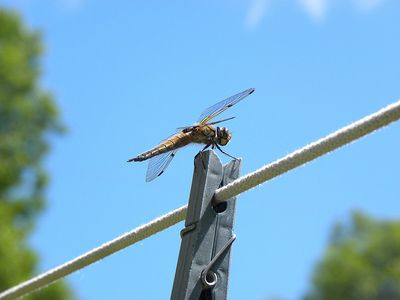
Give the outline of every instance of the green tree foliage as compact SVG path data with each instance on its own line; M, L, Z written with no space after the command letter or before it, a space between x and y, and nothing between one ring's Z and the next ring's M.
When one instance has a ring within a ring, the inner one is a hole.
M58 121L58 116L54 101L49 94L39 87L38 80L40 75L39 60L41 53L41 44L39 34L28 29L24 26L17 14L0 7L0 292L34 275L38 260L37 256L27 243L27 239L33 228L34 222L39 212L43 209L44 203L43 193L47 183L47 177L42 165L42 160L48 149L46 135L51 132L60 133L61 127ZM27 297L27 299L72 299L71 294L64 284L61 282Z
M303 299L308 300L328 300L333 299L360 300L400 300L400 221L377 221L357 211L353 216L350 224L338 224L334 228L330 244L322 260L318 265L313 276L313 290Z

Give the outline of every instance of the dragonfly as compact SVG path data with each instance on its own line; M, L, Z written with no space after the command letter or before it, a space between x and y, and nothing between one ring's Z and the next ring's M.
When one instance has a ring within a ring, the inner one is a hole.
M200 115L196 124L189 126L178 128L178 132L169 137L161 142L153 148L140 154L135 157L128 160L128 162L136 162L149 160L146 176L146 182L152 181L159 176L162 175L176 154L177 151L183 147L190 144L205 144L204 148L200 152L200 153L211 146L213 150L216 148L226 155L236 160L236 158L222 150L220 146L226 146L231 139L232 135L230 131L225 127L214 126L214 125L233 119L234 117L212 122L209 122L223 112L254 92L255 88L250 88L219 102L208 108Z

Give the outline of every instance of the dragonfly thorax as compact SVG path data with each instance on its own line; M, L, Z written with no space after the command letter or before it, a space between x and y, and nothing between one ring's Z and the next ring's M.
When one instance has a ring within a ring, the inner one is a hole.
M216 141L219 145L224 146L230 141L232 135L231 134L227 128L223 127L217 127L216 137Z

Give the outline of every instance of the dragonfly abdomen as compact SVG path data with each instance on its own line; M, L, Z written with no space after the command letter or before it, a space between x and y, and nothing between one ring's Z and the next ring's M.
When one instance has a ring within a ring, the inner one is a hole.
M189 135L182 132L179 132L168 139L164 141L157 146L143 153L142 153L136 157L129 160L128 161L128 162L133 161L143 161L163 153L171 151L184 146L190 143L191 141Z

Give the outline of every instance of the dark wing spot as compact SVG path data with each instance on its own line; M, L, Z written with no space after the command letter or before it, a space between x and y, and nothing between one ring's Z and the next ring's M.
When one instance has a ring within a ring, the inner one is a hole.
M172 152L171 157L174 157L175 155L175 153L173 153Z
M163 174L164 172L165 171L161 171L157 176L157 177Z
M249 95L253 93L255 90L255 88L252 88L252 89L249 94Z
M233 104L230 104L226 106L228 107L228 108L233 106Z

